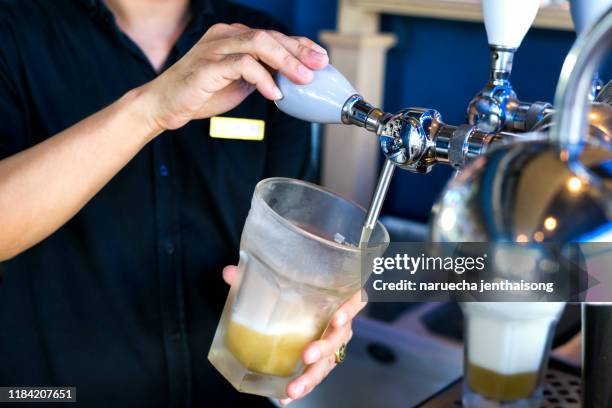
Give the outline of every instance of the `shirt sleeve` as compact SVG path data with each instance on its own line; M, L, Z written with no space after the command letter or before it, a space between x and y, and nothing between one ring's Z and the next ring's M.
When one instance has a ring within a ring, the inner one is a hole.
M11 25L6 18L0 14L0 160L17 153L26 147L27 131L23 94L20 90L20 84L19 65L20 61L17 42Z

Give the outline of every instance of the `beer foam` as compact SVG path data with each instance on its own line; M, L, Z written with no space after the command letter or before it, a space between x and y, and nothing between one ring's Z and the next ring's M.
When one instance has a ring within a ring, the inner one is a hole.
M534 372L538 371L547 346L547 337L551 323L555 321L564 307L564 303L528 302L520 303L504 302L463 303L464 312L469 316L467 327L468 354L467 358L470 363L497 373L507 375Z
M263 335L270 336L276 336L298 334L304 337L312 337L319 333L319 329L315 320L311 318L306 318L298 316L290 319L272 319L264 324L261 319L256 319L252 314L248 315L240 314L236 313L232 315L231 320Z

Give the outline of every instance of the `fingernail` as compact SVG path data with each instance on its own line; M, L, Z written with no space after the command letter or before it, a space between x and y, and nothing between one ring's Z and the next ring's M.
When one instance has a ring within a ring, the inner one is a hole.
M299 383L293 388L294 390L295 398L299 398L303 395L305 388L304 384L300 383Z
M314 51L311 52L311 57L320 61L323 61L328 59L328 56L324 54L319 53Z
M306 78L310 78L312 74L312 73L309 69L302 65L299 65L297 69L298 74L302 77Z
M337 325L341 326L345 324L347 321L347 316L345 313L341 313L337 316L336 321Z
M290 404L293 400L294 399L288 398L287 399L279 400L279 401L281 405L282 406L286 406Z
M279 100L283 98L283 95L279 88L275 86L273 90L274 98L274 100Z
M306 359L307 364L311 364L319 360L321 356L321 355L320 351L315 349L311 351L307 354Z
M321 54L326 55L327 55L327 50L315 43L313 43L310 48L314 51Z

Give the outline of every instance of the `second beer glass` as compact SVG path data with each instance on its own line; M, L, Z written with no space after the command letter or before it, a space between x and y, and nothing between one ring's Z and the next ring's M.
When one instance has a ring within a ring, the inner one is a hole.
M546 368L555 327L565 304L556 302L475 302L461 304L464 313L465 327L464 341L465 345L465 374L463 403L465 408L537 408L541 405L543 377Z

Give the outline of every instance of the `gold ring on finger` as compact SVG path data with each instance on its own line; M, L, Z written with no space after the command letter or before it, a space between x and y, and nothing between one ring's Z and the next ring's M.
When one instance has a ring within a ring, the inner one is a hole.
M340 364L341 363L345 360L346 354L346 343L344 343L339 349L335 351L334 356L335 354L335 360L336 364Z

